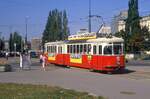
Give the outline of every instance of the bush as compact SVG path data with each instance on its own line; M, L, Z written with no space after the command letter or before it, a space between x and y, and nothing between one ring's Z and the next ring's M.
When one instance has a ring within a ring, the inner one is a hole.
M3 60L0 60L0 71L8 72L12 70L11 66L9 65L7 61Z

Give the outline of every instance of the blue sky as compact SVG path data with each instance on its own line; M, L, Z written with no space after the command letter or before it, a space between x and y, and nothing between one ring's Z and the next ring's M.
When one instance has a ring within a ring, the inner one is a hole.
M54 9L56 8L60 10L61 11L66 10L68 15L69 23L70 30L72 34L79 30L81 28L87 28L88 26L87 18L88 14L88 0L1 0L0 3L0 32L2 32L2 35L8 38L11 30L11 32L17 31L23 36L25 36L25 19L28 15L28 36L31 40L32 37L40 37L45 27L46 22L49 11ZM127 10L128 6L128 0L91 0L92 2L92 14L96 14L99 15L103 17L105 22L109 24L111 21L113 16L118 14L119 12L123 10ZM139 11L141 15L146 15L150 14L149 0L139 0ZM94 32L101 23L101 21L96 19L93 19L92 30L93 28Z

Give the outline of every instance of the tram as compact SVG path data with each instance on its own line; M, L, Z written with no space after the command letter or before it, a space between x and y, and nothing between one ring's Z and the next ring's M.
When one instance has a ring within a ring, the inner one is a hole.
M69 36L68 40L66 41L53 42L49 42L45 44L45 53L47 57L47 61L50 63L56 64L59 65L70 66L84 68L92 70L106 71L111 72L117 70L121 70L125 68L124 48L124 40L121 38L120 38L113 36L99 36L99 37L94 33L84 33L82 34Z

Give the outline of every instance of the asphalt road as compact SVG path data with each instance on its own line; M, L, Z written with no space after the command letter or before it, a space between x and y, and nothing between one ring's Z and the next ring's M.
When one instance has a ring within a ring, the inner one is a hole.
M127 64L126 72L122 73L117 73L110 75L97 72L89 72L89 70L76 68L72 68L70 69L62 67L51 65L48 66L46 71L42 71L40 64L36 61L38 60L33 60L32 63L31 70L25 69L27 70L20 70L17 63L16 65L13 60L10 60L10 64L11 63L13 68L13 72L1 72L0 75L0 82L11 82L15 83L34 84L41 84L53 86L59 86L68 89L73 89L79 91L89 92L90 94L103 96L109 99L150 99L150 65L148 66L136 66ZM16 61L18 59L14 59L16 63Z

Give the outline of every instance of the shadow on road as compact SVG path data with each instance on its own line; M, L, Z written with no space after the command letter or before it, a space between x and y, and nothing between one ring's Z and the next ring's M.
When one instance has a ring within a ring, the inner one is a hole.
M111 72L101 71L94 70L93 72L97 73L108 74L114 74L112 75L120 74L118 75L123 74L129 74L137 71L126 69L122 70L120 70Z

